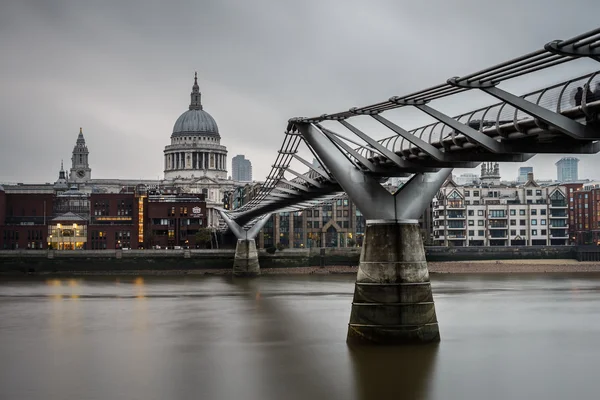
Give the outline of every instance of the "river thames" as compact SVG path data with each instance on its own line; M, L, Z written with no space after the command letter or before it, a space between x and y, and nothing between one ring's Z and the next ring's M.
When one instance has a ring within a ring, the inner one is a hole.
M472 399L590 399L599 397L600 335L600 274L432 275L432 281L442 340L437 346L394 348L349 348L345 342L355 277L351 275L270 276L252 280L240 280L227 277L202 277L38 278L0 281L0 400L128 399Z

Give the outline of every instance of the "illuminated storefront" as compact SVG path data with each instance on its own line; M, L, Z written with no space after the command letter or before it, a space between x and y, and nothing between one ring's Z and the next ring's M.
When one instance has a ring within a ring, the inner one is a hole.
M87 248L87 221L84 219L72 213L67 213L52 220L49 226L48 244L48 248L58 250L81 250Z

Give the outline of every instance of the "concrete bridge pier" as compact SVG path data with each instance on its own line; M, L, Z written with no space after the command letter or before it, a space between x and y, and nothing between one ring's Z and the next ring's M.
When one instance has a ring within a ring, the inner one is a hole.
M233 271L234 276L245 276L247 277L260 275L260 267L258 257L258 251L257 251L255 239L238 239L237 241L236 250L234 258Z
M223 210L219 210L222 217L230 229L237 238L236 250L234 258L233 271L233 275L239 277L251 277L260 275L260 268L257 249L255 239L257 235L269 218L271 214L267 214L257 219L252 221L246 226L242 227L229 217L229 215Z
M391 345L438 342L440 338L430 284L424 249L417 220L421 215L451 172L452 168L442 168L432 171L417 172L400 190L392 194L382 187L376 173L376 168L370 173L356 167L347 154L358 160L362 156L347 146L345 155L334 143L336 139L331 133L313 124L296 124L300 133L363 214L367 220L347 338L349 344L367 343ZM393 158L399 165L403 165L404 160ZM358 129L347 124L354 132L361 133Z
M347 339L348 344L414 344L438 342L440 337L423 244L417 220L367 220L365 235L355 287Z

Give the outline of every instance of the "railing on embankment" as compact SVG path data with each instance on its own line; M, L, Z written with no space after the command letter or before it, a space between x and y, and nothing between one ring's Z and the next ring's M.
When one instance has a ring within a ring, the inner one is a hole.
M592 245L588 245L584 246L577 246L576 253L576 259L579 261L600 261L600 246Z

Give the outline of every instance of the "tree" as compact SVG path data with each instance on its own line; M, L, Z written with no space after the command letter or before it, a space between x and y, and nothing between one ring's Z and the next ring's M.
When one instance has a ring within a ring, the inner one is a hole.
M211 243L212 239L211 233L210 229L206 228L200 228L196 234L195 237L195 241L197 245L202 245L206 248L208 243Z

